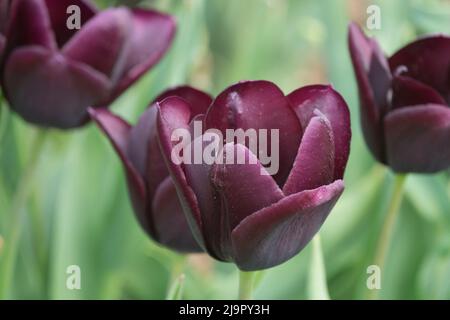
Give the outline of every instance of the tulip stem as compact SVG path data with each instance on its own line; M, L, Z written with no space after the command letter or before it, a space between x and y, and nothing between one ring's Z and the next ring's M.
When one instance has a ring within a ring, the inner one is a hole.
M13 280L14 268L23 225L23 219L25 211L25 206L34 178L38 164L39 157L45 143L46 131L38 130L33 136L33 140L31 143L31 148L27 164L18 183L16 191L10 205L9 217L10 223L6 229L4 229L5 235L3 249L0 253L0 300L7 299L10 293L11 281Z
M312 300L330 300L330 297L327 284L327 280L326 271L322 249L320 235L316 234L312 241L312 253L309 274L308 294L308 298Z
M255 272L247 272L239 270L239 286L238 299L241 300L251 300L252 298L253 283L254 277Z
M403 196L404 187L407 175L403 174L399 174L395 176L393 193L389 204L387 212L381 231L376 250L374 265L379 267L382 271L385 264L386 257L390 246L392 236L398 217ZM380 289L371 289L369 298L373 299L377 299Z

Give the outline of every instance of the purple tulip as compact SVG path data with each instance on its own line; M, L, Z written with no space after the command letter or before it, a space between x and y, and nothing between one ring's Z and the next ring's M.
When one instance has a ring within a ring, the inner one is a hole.
M197 252L202 251L193 237L188 225L176 193L175 186L165 164L158 144L156 123L157 115L157 107L153 104L144 112L135 126L130 126L127 122L105 109L89 109L92 118L103 131L110 140L123 163L126 173L131 201L135 212L140 223L146 232L156 241L169 248L182 252ZM175 95L195 104L197 113L205 112L212 100L209 95L189 87L180 87L165 92L155 100L162 100L167 96Z
M388 58L383 53L375 39L366 37L356 23L349 26L349 46L359 90L362 128L367 145L377 160L389 166L396 172L434 173L450 167L450 37L443 35L428 36L417 40L407 45Z
M297 254L316 234L344 189L342 178L348 158L351 134L349 112L346 104L342 97L329 86L316 85L300 88L287 96L273 83L265 81L248 81L235 84L224 91L206 108L201 95L187 99L168 95L158 103L157 126L160 147L169 170L173 178L190 226L197 241L210 255L219 260L233 262L242 270L255 270L267 268L280 264ZM278 129L280 139L269 143L279 143L279 170L274 176L261 174L266 170L257 157L246 145L231 142L223 145L223 152L218 154L219 161L212 164L204 162L195 164L173 162L172 153L176 145L171 136L175 129L193 130L193 120L201 121L205 130L217 129L226 134L226 129ZM236 163L232 157L247 159L245 164Z
M172 42L175 30L175 22L171 16L148 10L119 7L99 12L86 0L13 0L11 4L9 24L7 30L7 40L2 69L2 84L11 107L27 121L41 125L62 128L81 127L89 118L87 111L88 106L107 106L142 75L160 60ZM79 31L69 20L76 11L67 10L72 5L79 6L81 27Z

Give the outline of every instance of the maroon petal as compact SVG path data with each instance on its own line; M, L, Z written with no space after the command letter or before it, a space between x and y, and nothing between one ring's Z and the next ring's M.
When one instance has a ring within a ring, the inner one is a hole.
M342 180L337 180L332 184L315 189L301 192L284 198L272 206L264 208L243 220L232 232L232 239L235 252L235 261L240 269L248 271L273 267L286 261L301 251L318 231L343 191L344 187Z
M118 96L138 79L142 75L158 62L171 45L175 34L176 24L172 17L155 11L140 9L132 9L132 30L129 41L129 48L128 48L121 80L116 89L114 96Z
M450 63L450 37L445 35L438 35L422 38L404 47L395 53L389 60L390 67L393 73L402 71L401 75L407 76L413 78L430 86L436 90L450 103L450 81L449 77Z
M131 15L129 10L122 8L106 10L96 16L92 19L77 33L67 42L62 51L65 56L76 61L84 63L90 66L110 78L114 83L118 78L123 69L124 63L125 45L131 31Z
M169 175L166 165L162 156L157 137L157 130L156 126L157 116L157 107L153 104L141 116L136 126L131 129L128 147L128 154L130 159L136 168L145 179L148 189L148 193L149 199L153 199L155 193L161 182L166 179Z
M229 232L235 228L241 221L251 214L280 200L284 196L274 179L270 176L254 154L247 148L240 144L227 143L223 149L223 163L213 165L211 176L212 182L218 196L220 197L224 212L222 214L227 221ZM215 214L220 215L217 211Z
M6 64L4 78L4 84L11 107L28 121L41 125L62 128L71 128L83 124L87 116L87 108L105 97L109 90L109 82L103 75L88 67L68 60L62 55L48 51L40 47L25 47L14 51Z
M155 194L152 207L153 218L157 236L159 242L172 249L182 252L201 252L202 250L195 240L189 228L180 203L177 196L176 190L171 178L167 177L159 186Z
M80 21L82 26L90 19L95 15L97 11L95 7L92 3L87 0L44 0L46 4L49 16L54 34L59 47L62 47L79 29L69 29L67 26L67 19L69 18L69 14L67 10L70 6L74 5L80 8Z
M392 99L392 108L399 108L407 106L419 105L424 104L440 104L445 105L446 103L442 96L439 93L429 86L425 84L407 76L394 76L392 83L393 94Z
M148 147L151 140L156 138L156 124L157 108L154 106L150 106L140 117L137 124L131 128L127 152L131 161L142 176L145 176L147 172L148 157L150 153ZM168 175L168 172L166 171L164 178ZM159 146L157 150L159 151Z
M385 119L385 129L387 148L388 161L390 166L397 172L406 172L431 173L446 169L450 167L450 110L447 106L432 104L417 106L399 109L390 113Z
M226 129L266 129L268 130L279 129L279 154L280 164L278 173L274 177L279 185L283 185L289 173L295 158L301 138L302 132L302 128L292 109L288 100L277 86L270 82L266 81L246 81L234 85L228 88L219 95L214 101L208 111L205 122L206 129L213 128L219 129L226 137ZM271 151L271 144L269 140L268 147Z
M385 157L382 121L383 116L388 110L388 92L390 85L390 74L386 59L383 54L377 43L374 39L367 38L356 24L352 23L349 27L349 48L359 90L360 106L360 114L364 136L369 148L377 160L383 163L386 162Z
M321 85L314 85L301 88L287 95L299 118L303 128L306 128L316 109L320 110L329 121L332 129L335 145L334 180L343 178L346 165L348 160L350 149L351 132L350 119L350 113L347 104L340 94L334 90L331 86Z
M244 219L251 214L280 200L284 196L275 181L252 153L244 145L229 143L224 146L223 151L218 157L222 162L214 164L210 167L206 166L190 166L190 177L189 181L193 180L196 184L199 203L201 210L204 236L207 243L208 251L221 260L229 261L233 259L231 240L231 231Z
M290 174L283 188L284 194L288 195L301 192L305 190L318 188L323 185L326 185L334 181L334 148L335 150L332 127L324 115L320 114L312 118L305 130L297 156Z
M164 160L174 181L184 211L191 229L197 242L204 246L204 240L201 232L202 228L202 224L199 206L195 193L187 182L182 166L173 162L171 157L174 144L171 140L172 133L175 129L182 128L189 130L189 123L191 116L190 108L186 101L180 98L175 97L171 97L157 103L158 111L157 124L158 140Z
M180 86L168 90L164 92L155 99L154 102L159 102L169 97L174 96L181 98L188 102L191 108L192 116L195 116L201 114L205 114L207 110L213 101L212 97L208 94L204 92L189 86Z
M221 204L216 193L211 180L211 176L212 164L207 163L201 159L197 163L195 160L195 152L199 150L196 146L200 146L206 148L210 143L203 141L201 136L195 138L193 127L194 121L202 121L204 116L200 115L193 119L190 126L191 136L195 140L191 144L191 149L192 163L184 163L183 167L187 183L195 194L198 205L202 226L202 232L205 248L211 256L219 260L226 261L230 261L230 245L229 236L230 232L223 232L226 223L221 214Z
M146 231L156 238L156 234L148 220L146 215L147 209L147 198L145 184L142 178L127 156L127 151L131 126L121 118L113 114L108 109L99 109L89 108L89 113L91 117L105 134L107 136L121 160L125 169L131 198L134 210L139 221Z
M38 45L52 50L57 48L46 6L43 0L17 0L12 2L10 14L10 22L7 30L8 46L8 53L17 46Z

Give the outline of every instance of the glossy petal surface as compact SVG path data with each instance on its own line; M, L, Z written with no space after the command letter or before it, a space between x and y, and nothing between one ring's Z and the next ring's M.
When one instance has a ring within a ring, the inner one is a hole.
M206 129L211 128L219 129L226 138L226 129L242 129L244 130L253 129L257 131L261 129L273 130L274 129L279 130L279 159L280 163L278 172L274 177L279 185L283 185L288 175L294 161L300 143L302 132L302 128L293 111L288 100L277 86L270 82L266 81L248 81L239 83L228 88L217 97L209 109L205 121ZM268 150L272 150L271 142L269 139L268 144Z
M442 105L429 104L399 109L390 113L385 120L385 126L387 147L388 161L393 170L399 172L411 172L430 173L435 172L449 168L450 164L450 150L449 146L450 138L450 108Z
M251 215L242 221L232 232L232 239L235 252L235 261L239 268L247 271L268 268L282 263L296 255L312 238L318 231L344 189L342 180L338 180L332 184L315 189L294 194L284 198L278 202Z
M340 94L334 90L331 86L319 85L313 85L300 88L288 95L288 97L296 113L299 118L303 128L306 128L309 122L314 115L317 109L329 120L332 130L335 146L334 153L335 157L334 164L334 179L342 179L349 155L350 151L351 130L350 119L350 113L347 104Z

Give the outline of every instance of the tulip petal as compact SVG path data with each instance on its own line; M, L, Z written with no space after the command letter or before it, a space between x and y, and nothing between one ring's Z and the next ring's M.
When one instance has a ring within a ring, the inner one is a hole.
M303 191L317 188L323 185L327 185L334 180L334 160L335 162L333 132L329 121L323 114L319 114L311 119L304 133L300 147L297 156L290 174L283 188L284 195L289 195Z
M189 103L191 110L193 116L206 113L213 100L211 96L204 92L189 86L180 86L167 90L160 95L153 101L156 102L161 101L169 97L174 96L184 99L185 101Z
M140 172L141 176L146 176L147 170L148 158L150 155L148 148L151 140L156 138L156 124L157 108L152 105L141 115L136 125L131 128L129 138L127 153L130 159L138 171ZM168 174L167 170L164 179Z
M269 174L256 157L249 149L240 144L226 143L223 149L223 159L221 164L214 164L211 173L211 179L214 188L221 200L224 213L216 212L217 216L225 215L230 232L244 219L251 214L280 200L284 195L273 178Z
M79 29L66 27L68 20L73 12L69 10L71 6L77 6L80 10L80 21L81 27L96 14L97 11L94 5L90 2L86 0L45 0L49 16L54 34L59 47L61 48Z
M191 116L190 107L187 102L180 98L176 97L169 97L162 101L157 103L158 110L157 123L158 140L163 157L175 184L176 189L181 201L182 206L193 234L198 243L204 247L204 242L202 234L202 224L199 206L196 195L188 183L182 165L176 164L172 159L172 150L174 143L171 139L173 131L176 129L183 128L189 131L189 123Z
M409 106L427 104L440 104L445 105L446 103L442 96L439 93L429 86L412 78L405 76L394 76L392 83L393 94L392 99L392 106L394 109Z
M269 207L264 208L243 220L232 232L232 239L235 252L235 262L241 270L250 271L273 267L286 261L303 249L318 231L343 191L344 187L342 180L338 180L329 185L295 194L286 197Z
M289 173L295 158L301 138L302 132L301 126L292 109L288 100L280 89L273 83L266 81L246 81L234 85L228 88L219 95L214 101L208 111L205 122L206 129L212 128L219 129L226 137L226 129L241 129L246 130L251 129L256 130L263 129L272 130L277 129L279 132L279 155L279 172L273 177L279 185L283 185ZM268 142L268 149L272 151L272 146L270 140Z
M4 86L12 108L28 121L37 124L62 128L69 128L78 126L84 123L87 117L87 108L106 97L109 90L109 82L103 75L88 67L68 60L62 55L48 51L40 47L28 46L23 48L16 49L10 57L5 67Z
M230 245L229 236L230 232L222 232L226 227L226 222L221 213L221 204L210 180L212 165L205 162L203 158L196 161L195 156L202 155L202 151L211 143L202 140L202 136L194 138L193 122L191 122L190 129L191 136L195 140L190 144L192 161L186 161L183 165L187 183L195 194L198 205L202 226L202 233L205 244L205 248L211 256L219 260L226 261L230 261ZM203 120L203 116L199 115L192 120L199 121Z
M138 9L132 9L132 30L129 41L130 41L124 63L124 71L115 92L115 96L119 95L136 81L142 75L159 61L170 46L173 40L175 34L176 24L174 20L171 16L150 10Z
M385 119L385 129L387 148L388 162L394 171L401 172L431 173L446 169L450 167L450 150L449 146L450 138L450 108L446 106L433 104L424 105L398 109L390 113Z
M62 52L65 56L73 60L86 64L107 76L115 83L123 70L125 53L127 49L126 44L127 38L130 34L131 30L131 15L128 9L123 8L109 9L98 14L93 18L63 46Z
M390 86L390 71L385 58L376 40L366 37L359 27L353 23L349 27L349 48L358 85L360 102L360 115L364 137L371 151L377 160L383 163L386 163L384 147L382 120L383 116L388 110L388 93Z
M311 85L296 90L287 96L301 122L303 128L306 128L316 109L320 110L329 121L331 125L335 146L334 180L338 179L342 179L348 159L350 150L351 131L350 120L350 113L347 104L340 94L334 90L331 86L321 85Z
M143 113L138 122L137 125L131 128L128 149L128 154L130 159L134 165L146 182L148 189L148 195L150 199L152 199L161 182L169 175L166 165L162 156L157 137L156 119L157 117L157 107L153 104Z
M17 0L12 2L11 6L9 27L7 28L8 48L8 52L13 48L20 46L27 46L38 45L53 50L57 48L46 6L42 0Z
M174 183L170 177L167 177L159 186L155 194L153 201L152 209L153 219L156 231L158 241L164 245L177 251L186 252L201 252L202 250L195 240L189 228L180 203L178 199Z
M89 113L91 117L108 138L119 156L125 169L129 190L130 198L138 220L146 231L154 238L156 234L152 225L148 220L147 213L147 198L145 184L142 178L127 155L127 151L131 127L126 121L110 112L109 110L100 108L89 108Z
M422 38L404 47L395 53L389 60L390 67L393 73L403 71L401 75L413 78L430 86L436 90L450 103L450 81L449 77L450 63L450 36L442 35L435 35Z
M186 165L186 172L188 183L196 193L199 204L202 220L204 236L208 251L212 255L218 259L225 261L232 261L231 231L246 217L264 207L269 206L282 198L283 194L273 178L268 173L251 151L241 144L227 143L216 158L218 162L212 165Z

